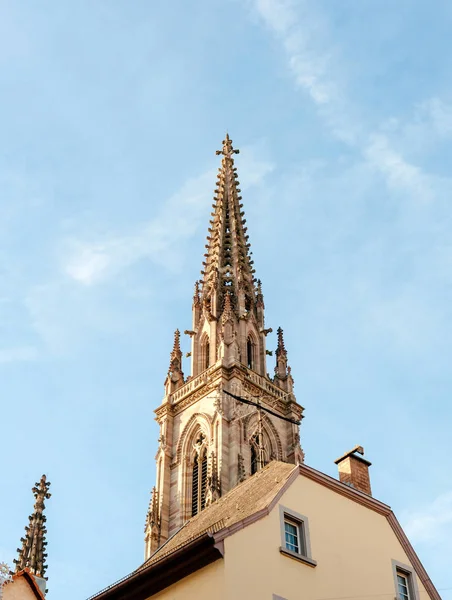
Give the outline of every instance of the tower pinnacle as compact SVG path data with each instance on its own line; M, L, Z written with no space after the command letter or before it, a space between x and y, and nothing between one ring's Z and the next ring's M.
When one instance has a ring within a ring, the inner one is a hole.
M40 481L36 483L32 490L36 500L34 507L34 511L29 518L29 523L25 528L26 536L21 538L22 548L18 549L18 559L14 560L17 572L27 568L35 575L46 580L45 573L47 568L46 563L47 554L44 552L47 545L45 538L47 531L45 525L46 517L43 513L45 506L45 500L51 497L49 491L50 483L46 481L46 476L42 475Z
M280 326L277 331L277 340L278 340L276 352L276 362L274 382L277 385L287 392L292 392L293 388L293 379L291 375L291 369L288 365L287 352L284 341L283 331Z
M174 334L174 339L173 348L170 355L170 363L167 378L165 384L168 388L168 390L173 391L179 387L184 383L184 375L182 369L182 354L180 344L180 332L177 328Z

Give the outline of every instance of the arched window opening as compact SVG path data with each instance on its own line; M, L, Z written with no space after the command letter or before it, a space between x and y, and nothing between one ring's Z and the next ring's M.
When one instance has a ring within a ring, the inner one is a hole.
M251 443L251 473L252 475L256 473L258 469L258 464L257 451L255 446L254 443Z
M201 342L201 370L203 370L207 369L210 365L210 347L209 338L207 334L204 334L204 335Z
M245 296L245 310L248 312L252 311L251 310L251 298L249 296Z
M192 516L194 516L205 508L207 485L207 451L204 445L205 436L201 433L197 439L196 446L198 447L193 460L192 479Z
M210 346L209 342L206 342L205 347L205 362L204 367L206 370L209 366L210 362Z
M253 343L251 337L248 337L247 342L247 364L248 368L252 369L253 368L254 358L253 353L254 355L254 350Z
M259 436L257 432L252 436L249 442L250 443L251 457L251 474L255 473L269 463L271 459L271 448L269 440L265 432L263 430L261 440L259 440Z
M195 516L198 512L198 499L199 477L199 469L197 457L196 456L193 466L192 490L192 516Z
M162 476L162 458L159 459L158 467L158 471L156 481L157 481L158 489L162 490L163 489L163 485L161 480Z
M205 507L207 487L207 453L205 449L201 461L201 469L200 502L200 510L203 510Z

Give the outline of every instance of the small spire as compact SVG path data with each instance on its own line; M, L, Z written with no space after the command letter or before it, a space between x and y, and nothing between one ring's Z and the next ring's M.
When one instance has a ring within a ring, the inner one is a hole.
M258 279L256 283L256 306L257 306L263 309L264 307L264 301L262 289L262 284L260 279Z
M193 303L195 304L199 304L200 302L200 296L199 281L196 281L194 286L194 290Z
M159 514L158 497L158 493L155 486L151 489L151 495L147 512L145 526L145 532L148 526L153 527L157 524L159 527Z
M284 342L283 331L281 327L278 327L277 334L278 342L276 352L276 362L274 383L283 389L287 392L292 392L293 388L293 380L290 367L287 360L287 351Z
M172 357L177 355L181 353L180 344L180 331L176 328L174 335L174 340L172 353Z
M285 347L283 334L283 330L280 326L277 331L278 345L277 343L276 356L278 357L282 355L287 358L287 351Z
M168 375L165 384L169 383L168 394L184 383L184 375L182 369L182 353L180 345L180 332L177 328L174 334L174 338L173 347L170 356L170 361Z
M182 368L182 353L180 345L180 332L177 328L174 333L174 338L173 347L170 356L169 374L174 374L178 373L183 375L181 368Z
M262 295L262 283L260 279L258 279L257 282L257 293L260 295Z
M145 533L148 532L150 539L150 546L151 552L157 549L160 544L160 539L161 525L159 503L159 495L154 485L152 490L145 524Z
M231 295L228 291L225 296L224 303L224 305L222 317L222 322L223 324L230 320L233 314L232 306L231 301Z
M46 476L42 475L40 481L36 483L32 490L36 500L34 507L34 511L29 518L29 524L25 528L26 533L25 537L21 538L22 548L18 549L18 559L13 559L16 566L16 573L27 568L36 576L46 579L45 574L47 568L45 559L48 557L44 550L47 545L45 537L47 531L45 526L46 518L43 513L45 506L45 500L51 497L49 491L50 483L46 481Z
M207 480L207 486L205 500L205 505L206 507L213 503L219 499L221 495L220 487L220 483L218 475L217 464L215 453L212 450L210 464L211 473Z

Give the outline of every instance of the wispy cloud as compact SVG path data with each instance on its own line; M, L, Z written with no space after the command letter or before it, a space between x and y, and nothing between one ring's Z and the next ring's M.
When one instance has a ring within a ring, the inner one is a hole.
M147 259L175 271L180 270L184 261L182 246L183 242L191 238L205 219L215 181L215 169L210 169L201 175L186 182L181 189L162 204L162 209L158 215L129 234L114 234L105 235L94 241L73 238L65 241L63 268L64 273L78 283L88 286L105 281L123 269L143 259ZM241 160L244 175L242 182L242 188L258 185L273 168L270 162L257 159L253 148L245 148Z
M321 105L328 103L335 92L335 87L328 75L328 55L315 50L313 46L315 37L322 25L319 19L311 29L306 28L302 30L299 26L298 15L292 0L255 0L255 8L268 29L274 33L283 45L290 69L298 86L307 91L316 104Z
M408 190L422 199L427 200L432 198L432 191L430 187L428 179L420 168L411 164L398 152L392 147L388 138L382 134L371 134L367 145L364 150L364 155L370 164L374 166L385 178L387 183L390 188Z
M289 69L297 86L307 92L315 104L319 114L334 137L360 153L361 157L385 178L388 187L405 191L424 200L431 198L432 194L429 179L420 167L410 162L401 149L396 150L390 137L365 122L347 90L338 49L331 46L330 41L331 37L328 22L315 4L303 1L295 3L291 0L253 0L252 5L266 27L280 42L284 51ZM440 136L448 135L452 127L452 108L438 98L432 98L418 107L415 117L417 123L423 122L430 132L434 130ZM392 119L393 123L398 124L397 119Z

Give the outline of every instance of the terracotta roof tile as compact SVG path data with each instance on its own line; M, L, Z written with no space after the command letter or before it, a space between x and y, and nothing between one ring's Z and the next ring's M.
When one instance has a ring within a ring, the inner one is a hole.
M295 465L276 461L272 461L257 473L232 489L225 495L191 519L152 555L138 570L149 566L172 552L188 543L206 532L215 532L235 524L267 507L287 480L291 472L295 469Z

